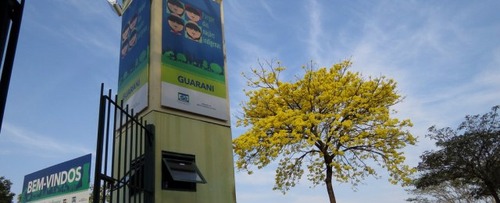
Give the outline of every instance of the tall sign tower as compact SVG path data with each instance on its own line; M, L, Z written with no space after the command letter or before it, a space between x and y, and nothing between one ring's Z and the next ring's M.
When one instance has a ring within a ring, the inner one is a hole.
M228 98L223 27L223 12L221 0L134 0L132 1L123 1L121 5L112 3L118 14L122 16L121 42L118 93L118 98L135 111L141 117L155 126L155 165L146 167L154 167L155 177L154 202L201 202L206 203L235 202L235 186Z

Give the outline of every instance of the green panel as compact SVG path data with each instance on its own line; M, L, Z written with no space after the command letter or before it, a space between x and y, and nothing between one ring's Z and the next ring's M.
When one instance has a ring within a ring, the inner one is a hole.
M196 156L196 164L206 180L207 184L197 184L197 192L171 191L156 189L156 193L160 193L156 200L157 202L168 203L184 202L201 203L229 203L236 202L235 197L235 187L231 132L230 127L211 123L199 120L158 112L153 112L146 116L146 120L155 125L156 139L156 160L160 159L162 151L169 151L188 154L192 154ZM156 187L161 187L161 161L156 161Z
M205 93L211 95L223 98L226 98L226 88L225 83L220 81L208 78L177 68L173 66L163 64L162 67L164 69L162 72L162 81L197 91Z

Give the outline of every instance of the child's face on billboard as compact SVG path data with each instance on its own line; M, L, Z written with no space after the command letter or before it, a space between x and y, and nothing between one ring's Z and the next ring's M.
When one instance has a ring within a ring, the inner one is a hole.
M188 27L186 30L188 34L192 39L197 40L201 37L201 32L199 32L199 31Z
M188 17L191 21L198 22L200 20L200 16L198 14L188 11L186 11L186 13Z
M184 10L184 8L178 6L172 3L168 2L167 1L167 5L170 11L171 11L175 14L179 16L181 16L183 14Z
M177 22L172 20L168 20L168 23L170 27L173 31L178 32L182 31L182 30L184 27L185 26Z

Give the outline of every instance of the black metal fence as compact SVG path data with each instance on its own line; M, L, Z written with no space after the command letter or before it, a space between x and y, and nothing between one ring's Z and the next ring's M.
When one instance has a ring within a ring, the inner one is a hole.
M112 93L110 89L107 95L104 92L104 84L101 89L100 105L98 127L96 157L92 202L96 203L113 202L118 202L122 203L129 202L150 203L154 202L154 126L139 118L135 115L133 110L129 110L127 106L123 108L123 102L117 103L117 97L112 98Z

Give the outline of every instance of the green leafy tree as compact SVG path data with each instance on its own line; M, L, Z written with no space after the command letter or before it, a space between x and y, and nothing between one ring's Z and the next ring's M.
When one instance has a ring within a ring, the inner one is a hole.
M416 189L425 190L426 188L438 186L442 183L448 181L452 181L467 189L468 195L480 200L489 197L493 198L496 203L500 203L500 121L498 115L498 110L500 106L494 106L490 112L483 115L468 115L455 131L449 127L438 129L434 126L429 129L430 133L428 136L432 139L436 140L436 144L439 150L431 151L427 151L421 156L422 160L419 164L418 169L422 175L415 180Z
M411 194L415 196L407 199L408 202L423 203L444 203L442 202L451 203L489 203L495 201L490 197L486 197L479 199L470 194L470 190L473 189L470 185L464 185L458 181L446 181L437 185L433 185L428 187L417 189L419 188L415 188L407 191Z
M10 191L12 183L9 179L7 179L3 176L1 176L0 179L0 202L3 203L10 203L12 202L15 195L15 194Z
M245 92L249 100L242 104L243 116L238 118L237 125L245 127L249 129L233 141L233 146L237 159L236 164L237 168L252 173L251 165L260 169L279 158L278 166L276 170L274 190L279 190L285 193L297 183L307 169L307 178L314 186L325 183L330 202L336 202L332 181L349 182L355 186L368 175L378 176L372 165L378 165L387 169L390 175L389 181L394 184L400 183L407 184L412 180L408 177L415 170L404 164L405 157L400 150L409 144L413 146L416 140L405 128L412 126L410 120L399 120L391 115L396 112L389 108L401 101L401 97L396 91L396 81L384 77L364 78L360 73L348 71L351 61L344 61L327 68L320 68L316 70L311 66L303 67L305 73L303 78L297 77L295 82L282 81L279 75L286 69L278 62L259 63L261 69L252 69L252 75L244 75L252 89Z

